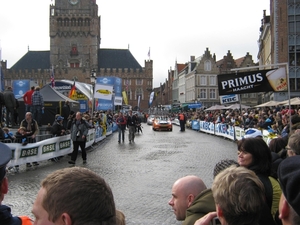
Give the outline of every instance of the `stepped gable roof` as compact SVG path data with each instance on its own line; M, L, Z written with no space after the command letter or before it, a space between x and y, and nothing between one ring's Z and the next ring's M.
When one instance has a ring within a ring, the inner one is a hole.
M123 69L127 68L129 69L133 69L142 70L141 66L134 57L128 49L99 49L98 52L98 67L101 68L107 68L112 69L110 68Z
M225 59L221 59L217 61L216 60L216 64L218 67L223 64L224 60Z
M11 68L17 71L20 70L25 70L25 69L29 70L46 69L50 69L50 51L28 51L25 55L16 62Z
M235 62L237 66L237 67L241 67L241 65L243 62L245 58L246 57L242 57L240 58L235 60Z

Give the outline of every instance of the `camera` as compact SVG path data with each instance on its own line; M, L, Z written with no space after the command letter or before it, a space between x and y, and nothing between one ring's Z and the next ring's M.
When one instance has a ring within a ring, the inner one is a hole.
M220 221L219 221L218 217L214 217L210 223L210 225L221 225Z

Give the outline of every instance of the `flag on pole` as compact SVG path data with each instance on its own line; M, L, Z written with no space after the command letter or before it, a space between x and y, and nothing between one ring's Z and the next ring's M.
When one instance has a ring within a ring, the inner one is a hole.
M128 91L129 82L127 78L126 83L126 91Z
M149 107L150 107L153 101L154 97L154 91L152 91L150 95L149 102Z
M149 49L148 54L149 60L150 58L150 46Z
M141 96L139 94L138 99L138 109L140 109L140 100Z
M74 82L69 93L69 98L73 99L75 94L76 94L76 90L75 81Z
M55 86L54 72L54 67L52 66L51 72L51 76L50 81L51 79L51 85L53 89Z
M122 93L124 103L127 105L128 105L128 101L126 92L124 90Z

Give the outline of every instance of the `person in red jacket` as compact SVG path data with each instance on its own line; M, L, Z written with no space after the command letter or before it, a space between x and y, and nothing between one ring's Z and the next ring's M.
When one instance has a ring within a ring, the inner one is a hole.
M28 112L32 112L31 108L32 106L32 95L35 89L35 88L33 85L30 90L26 92L23 96L23 98L25 106L25 113Z
M124 116L122 112L119 112L119 114L116 120L116 122L118 126L118 134L119 132L118 139L118 143L122 142L121 141L121 133L122 135L122 140L124 143L124 136L126 135L124 135L126 127L127 122L125 117Z

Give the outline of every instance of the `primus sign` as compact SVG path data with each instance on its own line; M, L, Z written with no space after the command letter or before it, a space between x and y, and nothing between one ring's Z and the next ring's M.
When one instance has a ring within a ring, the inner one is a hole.
M283 67L278 69L272 70L262 70L239 73L227 74L222 74L218 75L218 83L219 95L238 94L247 93L262 92L275 91L273 92L287 91L287 84L286 71Z

